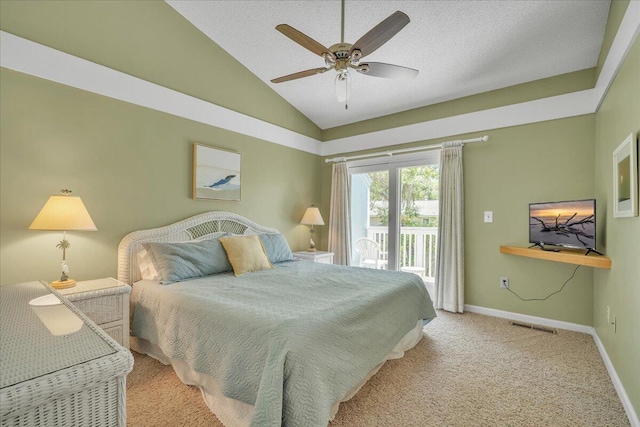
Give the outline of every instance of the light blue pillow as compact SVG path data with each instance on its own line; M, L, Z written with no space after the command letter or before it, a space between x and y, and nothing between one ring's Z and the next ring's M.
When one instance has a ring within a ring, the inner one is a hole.
M275 233L273 234L263 234L259 235L268 258L272 264L287 261L293 261L294 258L290 248L284 236L280 233Z
M161 284L168 284L179 281L213 274L227 272L232 270L225 251L217 238L213 239L195 242L171 243L143 243L142 245L147 251L158 273L158 279Z

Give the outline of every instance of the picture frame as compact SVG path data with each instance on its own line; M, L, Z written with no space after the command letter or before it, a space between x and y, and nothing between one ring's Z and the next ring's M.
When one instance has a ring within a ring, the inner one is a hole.
M634 134L632 133L619 145L613 153L613 218L632 217L638 216L638 165L637 142Z
M239 201L241 200L241 154L233 151L217 148L196 143L193 144L192 191L192 199Z

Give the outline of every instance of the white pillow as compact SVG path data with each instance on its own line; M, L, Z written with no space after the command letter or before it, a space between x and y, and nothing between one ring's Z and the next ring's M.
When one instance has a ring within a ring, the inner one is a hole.
M157 271L153 263L149 254L146 249L142 248L137 254L137 258L139 270L141 274L141 278L144 280L152 280L156 281L160 279Z

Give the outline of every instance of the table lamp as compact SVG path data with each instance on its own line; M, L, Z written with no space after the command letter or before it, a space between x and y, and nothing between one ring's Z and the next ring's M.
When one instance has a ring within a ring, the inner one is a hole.
M33 230L63 231L63 238L56 247L62 250L62 271L61 280L49 283L53 288L58 289L70 288L75 286L76 282L68 277L69 269L66 263L66 249L70 248L70 244L66 237L66 231L96 231L97 229L82 201L80 197L70 196L71 190L61 190L62 195L57 195L51 196L28 229Z
M315 225L323 225L325 224L318 208L312 205L307 208L303 217L300 223L306 225L311 225L310 234L311 232L310 247L306 250L309 252L316 252L315 243L313 239L313 234L315 231L313 227Z

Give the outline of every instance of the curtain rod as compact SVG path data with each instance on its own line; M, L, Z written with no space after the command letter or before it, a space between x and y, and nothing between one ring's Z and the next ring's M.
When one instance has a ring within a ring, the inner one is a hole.
M344 162L345 161L357 159L373 157L392 156L396 154L419 151L427 151L442 148L444 143L453 142L458 142L463 145L465 144L488 141L489 137L486 135L481 137L463 140L456 140L443 142L441 143L424 146L381 152L345 157L337 157L329 159L325 159L326 163Z

